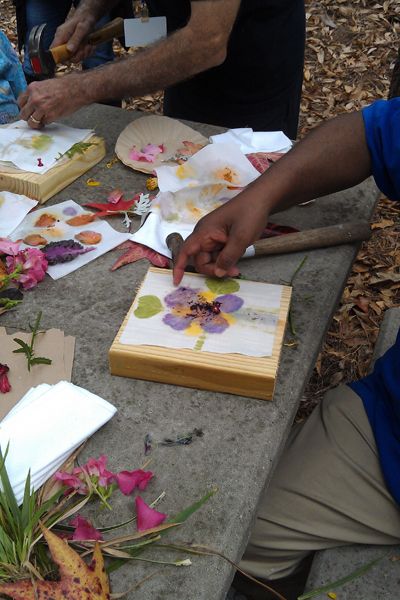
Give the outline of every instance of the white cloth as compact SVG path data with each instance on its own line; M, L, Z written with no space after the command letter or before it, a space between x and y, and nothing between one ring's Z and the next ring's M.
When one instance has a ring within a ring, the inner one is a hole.
M0 237L7 237L18 227L30 210L36 206L38 202L23 195L2 191L4 192L0 192Z
M245 154L260 152L287 152L292 146L292 142L282 131L264 132L255 132L250 128L238 128L230 129L224 133L216 135L210 137L210 141L214 144L235 144L240 146L240 150Z
M112 418L116 411L115 407L100 397L85 389L65 381L52 385L43 384L31 389L7 415L0 424L0 445L3 456L9 445L6 461L6 466L10 482L19 504L22 502L25 482L30 469L32 488L36 490L53 475L73 451L96 431Z

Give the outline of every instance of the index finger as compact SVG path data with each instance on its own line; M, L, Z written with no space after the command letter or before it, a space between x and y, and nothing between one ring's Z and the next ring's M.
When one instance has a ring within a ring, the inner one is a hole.
M200 241L198 241L190 235L184 243L181 248L179 253L178 258L173 268L173 281L174 285L179 285L182 279L187 265L189 261L190 256L199 252L201 248Z

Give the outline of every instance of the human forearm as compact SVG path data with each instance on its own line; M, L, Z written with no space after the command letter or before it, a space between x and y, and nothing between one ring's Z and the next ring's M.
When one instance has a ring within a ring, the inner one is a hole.
M264 204L266 215L272 212L277 212L306 201L353 186L361 182L371 174L371 161L366 141L362 113L358 112L337 117L318 127L309 134L242 193L258 198L259 202Z

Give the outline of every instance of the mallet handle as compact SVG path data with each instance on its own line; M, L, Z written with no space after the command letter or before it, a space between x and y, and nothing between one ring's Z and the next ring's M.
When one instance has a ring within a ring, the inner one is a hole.
M122 18L118 17L101 28L90 34L87 39L87 43L95 46L113 39L116 37L121 37L124 32L124 21ZM69 60L71 56L71 53L68 49L66 44L65 44L49 49L53 57L55 64L59 64Z

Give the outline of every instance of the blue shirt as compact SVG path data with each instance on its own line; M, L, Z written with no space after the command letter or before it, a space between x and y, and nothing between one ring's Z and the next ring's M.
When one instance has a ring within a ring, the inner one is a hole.
M26 89L26 83L21 64L6 35L0 30L0 125L9 122L15 119L19 113L19 108L17 103L17 99L20 93Z
M361 398L373 431L379 454L382 471L389 490L396 501L400 505L400 331L395 344L376 363L372 374L349 385ZM367 142L372 162L372 172L379 189L392 200L400 200L400 97L389 101L379 100L362 111Z

